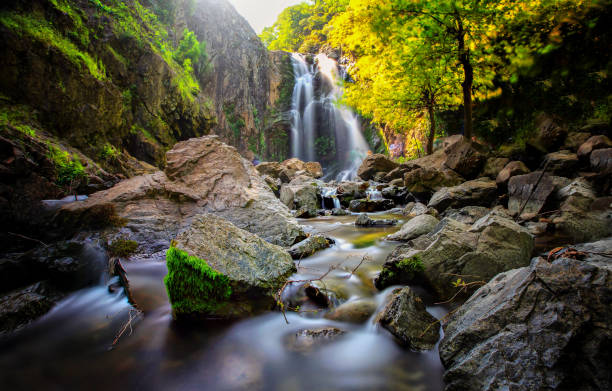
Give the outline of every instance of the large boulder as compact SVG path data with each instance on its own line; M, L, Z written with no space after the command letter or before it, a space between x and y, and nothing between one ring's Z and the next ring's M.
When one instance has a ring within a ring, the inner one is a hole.
M537 171L532 173L523 175L518 175L510 178L508 185L508 192L509 196L508 209L513 216L520 213L522 218L530 218L538 214L555 188L552 177L547 174Z
M409 192L422 199L429 199L433 193L445 187L455 186L460 184L465 181L458 174L451 170L447 169L424 168L418 168L405 174L404 179L404 185Z
M603 173L612 173L612 148L606 148L593 151L590 156L590 162L591 168L595 171Z
M263 162L257 165L256 168L260 174L269 176L276 179L280 179L284 183L288 183L299 175L305 175L315 179L323 176L322 166L317 162L304 162L296 158L291 158L280 163L276 162Z
M432 350L439 338L439 324L437 319L427 312L424 304L420 297L412 291L409 287L394 289L388 298L384 308L376 316L375 321L390 332L399 340L401 344L413 350Z
M448 209L443 213L443 217L447 217L465 224L470 225L474 224L478 220L490 212L489 208L478 206L467 206L460 209Z
M447 156L445 163L445 166L467 179L473 179L480 173L486 161L486 154L482 153L476 149L476 144L471 143L463 139L446 148L444 152Z
M456 208L460 208L464 206L490 206L495 199L497 194L497 186L494 180L486 178L481 178L476 180L468 181L456 186L443 188L436 192L430 200L428 206L437 209L440 213L450 207Z
M207 136L177 143L167 154L167 171L135 177L120 183L108 190L95 193L83 202L75 202L62 207L55 220L55 224L72 228L75 232L84 229L106 227L113 232L118 231L127 237L140 243L139 250L148 255L157 254L169 247L170 241L181 231L189 227L192 219L199 214L210 212L223 217L237 226L260 236L269 242L287 247L304 238L303 231L287 207L278 200L250 162L242 158L235 149L221 142L217 136Z
M427 214L422 214L413 218L404 224L398 232L387 236L387 240L400 241L406 241L428 233L435 228L439 221L437 218Z
M510 161L510 159L505 157L492 157L486 160L485 166L482 172L481 176L485 176L495 180L499 174L506 166Z
M478 290L458 311L452 314L444 329L445 336L440 345L440 356L446 369L444 377L448 390L510 389L515 390L606 390L612 388L610 347L612 332L608 326L612 321L612 262L600 254L607 252L612 246L612 239L575 247L584 253L585 260L560 258L551 263L542 258L533 259L530 266L502 273Z
M337 188L336 195L339 200L343 206L347 207L352 200L357 199L365 198L369 187L369 182L358 182L344 181L339 184Z
M366 157L357 171L357 175L363 180L371 180L375 178L377 173L385 173L385 175L399 166L399 164L391 160L386 156L382 154L373 154Z
M319 206L319 202L318 202L320 190L315 184L309 183L295 185L289 184L283 184L280 191L280 199L288 208L298 210L298 217L316 217Z
M210 214L203 214L194 218L190 227L178 235L172 246L167 253L168 274L164 280L175 318L201 318L240 318L273 308L276 302L276 295L290 275L296 271L292 258L283 248L269 243L221 218Z
M534 239L527 229L519 225L497 210L494 210L470 226L448 218L443 219L421 242L423 246L410 246L398 248L389 255L375 285L380 289L399 283L407 283L400 276L407 274L401 269L405 266L414 267L413 263L405 261L409 259L419 259L423 266L424 278L440 298L447 299L456 294L458 289L452 285L459 277L466 282L487 281L498 273L528 264L534 245ZM463 297L474 289L464 292Z
M588 161L592 152L597 149L610 148L612 147L612 142L607 136L603 135L598 135L590 137L585 143L583 143L580 147L577 152L577 156L581 159Z
M400 164L399 166L389 172L384 176L383 181L388 183L394 180L401 179L403 180L404 176L407 172L411 171L417 167L412 164Z

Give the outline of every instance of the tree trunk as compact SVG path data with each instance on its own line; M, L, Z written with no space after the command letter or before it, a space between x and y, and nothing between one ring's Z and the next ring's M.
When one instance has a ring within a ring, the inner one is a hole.
M463 27L462 21L457 11L455 15L457 24L456 36L458 41L458 59L464 70L464 80L462 84L464 111L464 136L468 142L471 142L473 129L472 106L472 88L474 75L473 74L473 68L470 61L470 57L469 48L465 48L465 37L466 33Z
M427 141L426 154L429 155L433 153L433 147L436 129L435 115L434 110L434 106L433 101L429 101L427 105L428 115L429 115L430 129Z

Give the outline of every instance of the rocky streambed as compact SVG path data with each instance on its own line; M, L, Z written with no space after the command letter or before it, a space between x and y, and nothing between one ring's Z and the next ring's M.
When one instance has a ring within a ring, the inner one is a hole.
M425 389L429 390L532 389L608 389L611 383L608 367L611 267L610 167L604 157L611 144L607 136L592 136L582 144L523 160L500 156L458 137L447 138L435 154L400 165L379 154L366 157L354 182L323 182L320 164L291 159L281 163L263 163L255 167L214 136L180 142L166 154L166 170L125 180L112 188L69 203L53 203L52 226L69 239L22 254L11 254L0 263L6 282L1 317L6 331L0 356L3 382L18 388L50 388L255 389Z

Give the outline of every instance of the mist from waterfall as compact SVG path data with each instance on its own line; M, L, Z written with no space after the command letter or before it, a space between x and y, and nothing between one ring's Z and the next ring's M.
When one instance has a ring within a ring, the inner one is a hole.
M369 147L362 134L360 121L357 115L347 107L338 103L343 93L341 82L344 78L343 70L339 67L336 61L323 54L316 55L315 64L308 64L303 55L294 53L292 59L295 81L292 99L292 122L290 138L291 156L306 161L320 161L326 172L326 177L335 179L339 181L354 179L361 163L367 154ZM325 148L332 149L333 145L332 161L328 156L320 156L317 150Z

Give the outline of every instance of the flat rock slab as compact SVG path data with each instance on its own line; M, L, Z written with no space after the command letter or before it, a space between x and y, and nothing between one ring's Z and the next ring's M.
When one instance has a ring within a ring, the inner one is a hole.
M515 176L510 179L508 185L508 192L509 196L508 209L513 216L517 216L520 212L522 216L528 217L536 215L540 212L546 201L555 188L552 177L547 174L540 171L527 174Z

